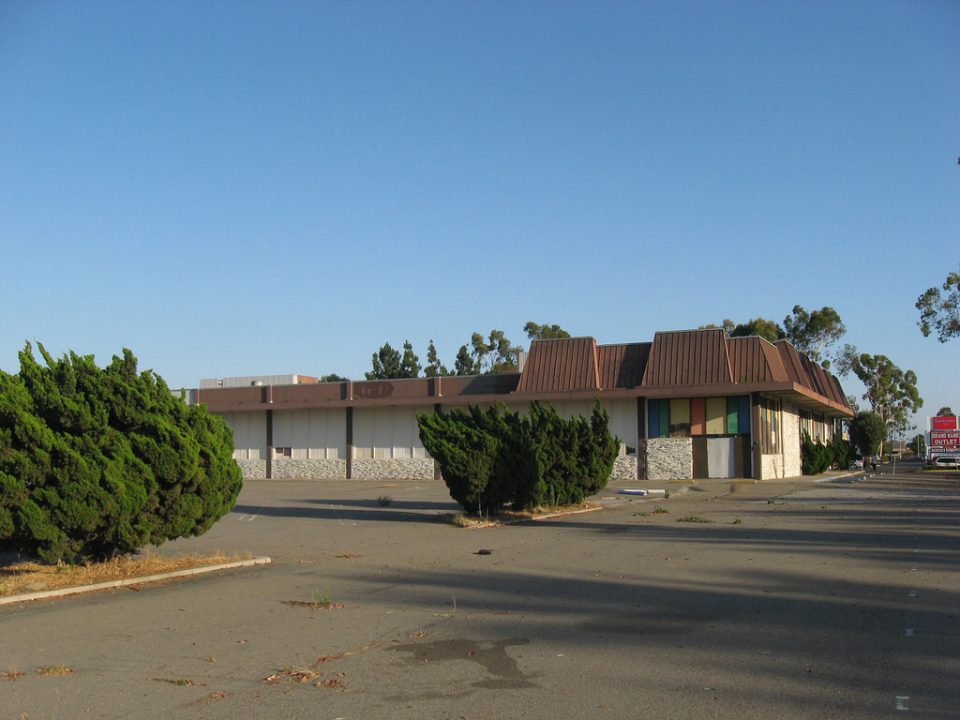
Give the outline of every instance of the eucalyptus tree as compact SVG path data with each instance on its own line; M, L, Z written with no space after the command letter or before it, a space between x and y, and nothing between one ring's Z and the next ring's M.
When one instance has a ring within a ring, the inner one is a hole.
M941 287L931 287L919 296L915 306L920 312L920 319L918 325L923 335L927 337L935 331L940 342L944 343L951 339L960 336L960 272L950 272Z
M546 339L557 339L570 338L571 334L560 326L556 324L551 325L543 324L541 325L529 320L524 326L524 330L529 340Z
M873 355L862 353L851 358L851 369L867 389L862 398L870 404L872 412L878 415L890 431L903 431L908 428L909 415L918 411L924 405L917 388L917 375L911 370L902 370L885 355Z
M799 305L795 305L790 316L784 318L784 327L785 337L793 344L795 348L825 368L829 368L839 355L831 349L847 331L838 312L831 307L825 305L822 309L809 312Z

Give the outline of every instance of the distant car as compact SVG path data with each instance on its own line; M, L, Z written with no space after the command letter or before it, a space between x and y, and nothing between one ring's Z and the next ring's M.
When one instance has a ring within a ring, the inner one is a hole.
M932 464L934 468L944 469L942 468L956 469L960 469L960 457L954 456L943 456L935 459Z
M850 469L863 469L864 464L862 458L857 458L852 461L850 465Z

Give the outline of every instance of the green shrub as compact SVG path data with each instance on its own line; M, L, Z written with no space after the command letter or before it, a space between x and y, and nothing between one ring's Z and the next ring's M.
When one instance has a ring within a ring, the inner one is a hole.
M21 372L15 376L0 371L0 549L27 554L49 562L104 558L179 537L201 534L234 506L242 482L239 468L232 458L233 438L228 425L199 406L188 406L172 395L163 380L150 371L137 373L137 360L128 349L101 370L90 357L70 353L57 361L38 345L46 365L37 363L29 343L20 354Z
M804 431L801 446L801 464L803 474L809 475L813 475L822 473L829 469L834 462L834 450L833 445L826 446L818 441L814 442L806 431Z
M578 503L605 487L619 450L619 441L609 431L609 420L605 411L597 402L590 419L579 416L567 420L560 417L552 406L546 403L532 402L529 413L530 439L536 460L536 475L518 487L516 502L520 507L553 506Z
M845 469L849 467L852 459L852 449L849 443L843 439L840 433L836 433L830 445L833 456L833 464L840 469Z
M468 512L479 514L500 508L509 498L501 498L495 492L495 485L488 491L498 449L496 438L473 426L470 416L459 409L449 414L441 412L418 416L419 434L423 445L439 464L452 498Z
M421 440L429 453L436 459L453 498L469 513L495 512L508 503L517 509L578 503L606 485L619 449L619 442L609 431L609 418L598 402L590 418L576 417L568 420L561 418L550 404L532 402L528 416L497 406L482 410L473 406L467 411L438 412L418 417Z

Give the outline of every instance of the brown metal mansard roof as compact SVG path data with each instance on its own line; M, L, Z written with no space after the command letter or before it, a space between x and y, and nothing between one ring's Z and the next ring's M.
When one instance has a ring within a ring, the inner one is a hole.
M708 397L758 392L768 396L784 398L804 408L831 416L853 416L838 379L803 355L785 340L772 344L759 337L729 338L721 328L656 333L652 343L600 345L591 337L532 341L523 372L492 376L429 378L284 386L199 390L198 399L216 412L232 412L270 408L279 409L389 405L465 405L478 402L553 399Z

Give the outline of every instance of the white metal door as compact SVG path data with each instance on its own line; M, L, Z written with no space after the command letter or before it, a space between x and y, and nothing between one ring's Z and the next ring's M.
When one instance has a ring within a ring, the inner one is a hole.
M735 478L735 438L707 438L708 476L712 478Z

